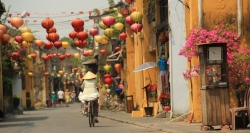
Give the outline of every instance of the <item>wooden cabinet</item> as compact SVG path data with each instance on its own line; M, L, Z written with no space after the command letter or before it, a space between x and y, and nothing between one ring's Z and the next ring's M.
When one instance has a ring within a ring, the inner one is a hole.
M230 125L230 119L229 104L230 100L229 91L228 72L227 65L227 50L226 43L207 43L205 44L199 44L198 47L200 63L200 67L201 89L201 94L202 116L202 124L205 125L213 126L220 125Z

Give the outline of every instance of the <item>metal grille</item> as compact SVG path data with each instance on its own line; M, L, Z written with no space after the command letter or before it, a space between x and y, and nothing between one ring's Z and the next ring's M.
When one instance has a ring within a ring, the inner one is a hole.
M168 0L159 0L160 10L160 22L162 23L168 19L168 7L167 6Z

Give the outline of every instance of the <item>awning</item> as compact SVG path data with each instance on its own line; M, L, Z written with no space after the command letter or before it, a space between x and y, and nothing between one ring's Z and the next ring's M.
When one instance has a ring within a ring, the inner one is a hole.
M106 61L118 61L122 56L122 50L119 51L107 57Z

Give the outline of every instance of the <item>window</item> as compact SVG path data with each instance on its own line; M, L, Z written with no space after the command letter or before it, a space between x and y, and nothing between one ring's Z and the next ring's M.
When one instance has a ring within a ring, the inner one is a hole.
M159 0L160 10L160 22L162 23L166 21L168 17L168 6L167 8L168 1L166 0Z

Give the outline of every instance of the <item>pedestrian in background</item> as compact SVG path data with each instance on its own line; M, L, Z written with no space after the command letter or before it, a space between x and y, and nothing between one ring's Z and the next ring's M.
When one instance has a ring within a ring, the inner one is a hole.
M75 102L75 98L76 96L75 91L73 91L70 96L71 96L71 103L74 103Z
M66 107L69 107L70 97L70 91L69 93L68 89L66 89L65 94L65 99Z
M51 99L52 97L52 107L55 107L56 105L56 95L54 91L52 93Z
M64 91L63 93L62 89L60 89L57 94L58 95L58 99L60 106L61 108L64 100Z

